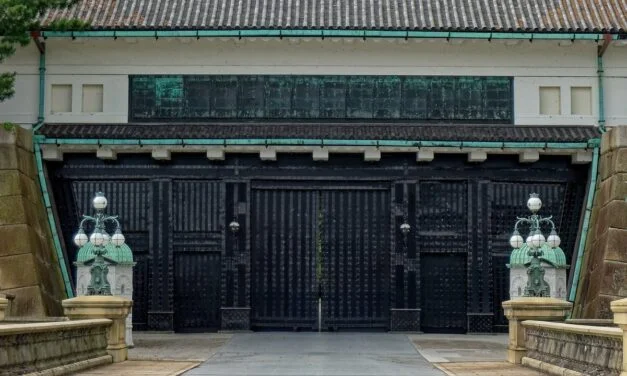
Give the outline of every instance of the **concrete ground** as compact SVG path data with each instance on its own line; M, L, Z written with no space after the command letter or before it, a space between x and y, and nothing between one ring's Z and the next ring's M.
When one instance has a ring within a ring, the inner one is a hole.
M184 375L222 376L239 375L261 376L272 375L319 375L332 376L349 375L378 376L404 376L408 375L431 376L442 376L446 375L418 354L406 335L399 334L373 333L252 333L235 335L227 345L222 348L211 358L196 368L189 371Z
M75 375L86 376L125 376L129 375L146 376L177 376L192 368L196 367L200 363L196 362L174 361L151 361L131 360L125 362L108 365L75 373Z
M183 374L203 376L248 375L252 376L281 375L326 375L330 376L357 375L370 376L374 375L459 376L539 376L540 372L504 362L508 335L458 335L363 333L276 333L200 334L179 334L145 333L134 333L135 347L129 351L129 361L82 372L78 375L94 376L98 375L117 376L129 375L172 376Z
M134 347L129 350L129 360L166 360L189 361L203 362L212 356L225 344L231 339L232 334L214 333L184 334L166 333L134 332L133 337Z
M429 361L433 363L464 362L475 362L502 361L506 359L508 337L506 334L484 335L458 335L450 334L446 335L438 334L417 334L408 336L419 353Z

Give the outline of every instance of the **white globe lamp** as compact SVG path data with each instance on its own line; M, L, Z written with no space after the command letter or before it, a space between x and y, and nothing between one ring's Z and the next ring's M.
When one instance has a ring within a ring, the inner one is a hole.
M530 197L527 202L527 206L531 212L532 211L534 213L538 212L542 206L542 202L538 194L534 193L533 193L529 195L531 196Z
M98 230L91 234L90 238L89 238L91 243L97 246L99 246L103 245L104 241L104 235Z
M111 243L117 247L118 247L122 246L125 242L125 238L120 229L117 229L111 238Z
M83 247L89 240L83 229L79 229L79 230L75 236L74 237L74 243L79 247Z
M93 203L94 208L98 210L102 210L106 208L108 203L107 199L106 198L102 192L98 192L94 198L92 203Z

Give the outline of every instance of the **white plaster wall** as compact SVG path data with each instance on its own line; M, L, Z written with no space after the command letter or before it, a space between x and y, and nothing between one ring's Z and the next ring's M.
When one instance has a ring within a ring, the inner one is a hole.
M0 123L8 121L24 125L31 125L37 121L38 112L39 72L38 68L39 58L39 53L36 47L32 44L24 48L19 48L15 55L0 65L0 72L18 72L15 82L15 95L10 99L0 103Z
M127 121L128 105L128 74L319 74L408 75L495 75L514 76L515 123L523 125L588 125L597 123L598 113L597 92L596 42L578 41L566 47L554 41L515 42L485 41L404 40L318 39L224 39L164 38L159 39L97 38L76 40L51 38L47 40L46 122L102 122L123 123ZM12 121L32 121L36 120L38 55L35 46L29 46L30 52L26 54L21 52L5 63L19 72L19 98L0 105L0 117ZM610 46L606 55L606 115L609 125L627 122L627 110L621 99L627 95L627 47ZM52 84L73 84L73 113L50 114L50 88ZM539 86L560 86L561 92L562 114L558 116L539 116ZM104 88L104 113L81 114L82 84L102 84ZM592 90L592 116L570 116L570 86L590 86Z
M606 121L608 126L627 125L627 41L623 41L620 46L609 48L606 52L604 57L605 83L605 101Z

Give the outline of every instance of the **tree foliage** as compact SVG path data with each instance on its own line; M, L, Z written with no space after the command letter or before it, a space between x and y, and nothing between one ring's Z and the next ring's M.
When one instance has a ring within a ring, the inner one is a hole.
M0 64L15 53L18 46L26 46L31 42L30 31L41 30L40 18L47 9L68 7L81 0L0 0ZM10 98L14 95L15 72L7 72L5 73L0 73L0 102ZM47 26L47 28L57 30L78 30L86 28L87 24L79 20L59 20Z

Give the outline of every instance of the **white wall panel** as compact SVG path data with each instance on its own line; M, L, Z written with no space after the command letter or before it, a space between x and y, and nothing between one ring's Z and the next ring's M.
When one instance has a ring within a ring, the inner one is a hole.
M230 38L220 39L135 39L130 42L125 39L100 38L75 40L50 38L47 42L46 94L47 98L46 122L126 122L128 109L128 74L325 74L400 75L493 75L514 76L515 123L527 125L596 125L598 114L596 60L596 42L578 41L570 46L558 46L558 42L524 41L512 45L499 41L469 41L450 43L440 40L400 41L388 40L332 39L270 39L238 40ZM32 44L0 66L1 70L13 70L19 72L16 97L0 105L0 116L5 120L27 123L37 121L38 51ZM627 109L621 99L627 97L627 47L610 47L606 54L606 116L609 124L627 124ZM73 113L50 115L50 86L54 83L73 85ZM561 90L561 115L543 116L539 114L539 86L559 86ZM103 113L81 114L83 84L103 85ZM571 115L570 86L592 87L591 116Z

